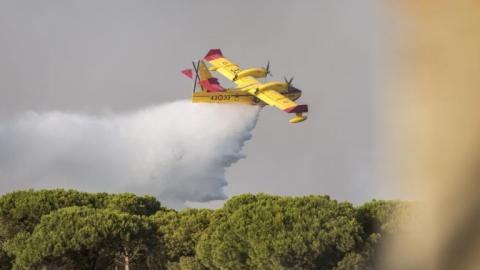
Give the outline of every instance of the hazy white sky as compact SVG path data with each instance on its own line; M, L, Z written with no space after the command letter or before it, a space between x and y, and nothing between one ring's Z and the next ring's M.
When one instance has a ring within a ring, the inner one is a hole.
M244 149L247 158L234 165L227 172L227 195L233 195L247 192L297 195L306 194L328 194L337 199L361 202L376 197L389 197L390 193L378 173L378 153L375 133L378 110L376 94L385 43L383 38L388 30L380 2L376 0L273 1L193 1L14 1L2 0L0 5L0 117L2 121L26 110L46 111L53 110L96 113L107 111L125 111L165 102L189 98L192 83L178 72L190 66L192 60L200 58L211 48L221 48L224 54L242 67L263 66L269 59L274 79L283 80L283 76L295 76L294 85L304 91L302 102L309 104L309 120L298 125L288 124L289 116L270 107L263 110L253 136Z

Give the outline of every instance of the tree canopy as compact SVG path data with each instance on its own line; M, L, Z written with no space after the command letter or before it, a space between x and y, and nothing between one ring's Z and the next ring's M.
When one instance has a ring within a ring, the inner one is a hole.
M401 216L408 212L410 204L398 201L371 201L359 206L333 200L326 196L283 197L264 194L253 195L247 194L234 197L227 201L223 207L217 210L201 209L186 209L179 211L165 208L153 197L128 194L85 193L72 190L28 190L9 193L0 197L0 269L121 269L159 269L182 270L231 269L375 269L375 256L380 240L397 231Z
M348 203L340 203L323 196L312 196L295 198L263 195L245 195L237 197L227 202L224 211L217 212L213 219L212 224L207 230L197 248L198 255L202 263L211 269L334 269L345 256L352 256L362 244L362 225L356 220L354 207Z
M31 233L26 232L20 233L5 245L6 250L14 254L16 258L14 266L20 269L35 269L44 266L69 269L104 269L117 263L145 265L148 260L149 251L157 248L159 243L157 239L155 227L151 221L144 217L129 214L109 209L97 209L76 206L59 209L42 217L40 222Z

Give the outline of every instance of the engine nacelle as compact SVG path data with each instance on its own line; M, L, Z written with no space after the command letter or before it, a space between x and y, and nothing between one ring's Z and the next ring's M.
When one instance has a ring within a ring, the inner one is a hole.
M251 68L243 70L236 74L233 80L236 80L249 76L256 78L263 78L267 76L267 70L264 68Z
M288 90L288 84L284 82L280 82L274 81L275 82L270 82L263 84L261 84L258 88L259 91L269 90L273 90L279 92L284 92Z

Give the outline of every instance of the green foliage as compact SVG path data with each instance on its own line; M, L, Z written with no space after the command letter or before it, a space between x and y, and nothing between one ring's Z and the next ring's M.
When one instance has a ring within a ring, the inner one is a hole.
M150 196L140 197L128 193L111 195L104 193L88 193L71 190L56 189L52 190L42 190L36 191L32 190L18 191L6 194L0 198L0 224L5 227L4 233L8 235L14 234L20 231L27 231L31 232L42 216L61 208L72 206L88 206L94 208L110 208L133 214L144 215L151 215L161 209L160 203L154 198Z
M168 261L173 262L178 262L182 258L186 259L195 256L195 246L203 232L210 225L210 218L213 212L212 210L204 209L186 209L179 212L174 211L164 212L157 212L153 219L158 226L158 232L163 237Z
M11 269L10 263L11 259L3 248L3 243L7 240L8 240L10 234L8 233L7 228L7 227L0 222L0 270Z
M80 269L103 269L118 263L123 264L127 257L130 264L144 265L148 261L147 257L152 256L149 251L159 248L159 240L155 237L156 227L148 218L129 214L109 209L95 209L87 207L69 207L54 211L42 217L40 222L35 228L31 234L25 233L19 233L16 237L5 244L6 250L15 256L14 269L25 269L46 267Z
M376 233L385 233L390 234L398 231L402 220L408 217L409 214L412 207L411 203L396 201L373 200L358 207L358 218L364 225L367 234Z
M333 268L333 270L367 270L371 269L370 266L366 260L366 257L361 255L361 254L354 252L346 254L346 255L338 262L336 267Z
M58 209L73 206L86 206L91 208L108 209L116 210L127 213L141 215L151 215L160 210L165 210L155 198L150 196L139 197L133 194L126 193L122 194L88 193L80 192L72 190L53 189L55 190L41 190L37 191L31 190L13 192L3 195L0 200L0 269L7 267L12 258L7 255L3 248L3 243L10 239L14 238L17 234L25 232L32 232L40 221L42 217Z
M357 220L363 225L364 231L363 237L365 242L361 252L363 262L366 266L361 269L379 269L375 262L380 259L377 251L384 245L385 240L398 231L403 220L409 218L408 216L412 207L411 203L396 201L373 200L357 207Z
M169 270L209 270L205 267L199 262L197 258L193 257L181 257L178 262L169 262L167 268Z
M158 211L166 211L156 199L156 198L151 196L147 196L141 197L134 194L128 193L122 193L120 194L110 195L106 196L102 203L102 207L107 208L113 209L132 214L149 216L154 214Z
M356 218L355 210L350 203L340 203L323 196L313 196L294 198L288 197L270 196L261 194L256 196L250 195L244 195L236 197L228 201L223 209L213 215L212 225L206 230L197 247L197 254L201 262L211 269L332 269L347 255L355 251L362 243L361 235L363 228Z
M34 190L19 191L6 194L0 198L0 223L6 227L7 234L14 234L20 231L32 231L36 224L38 224L42 216L49 213L54 210L71 206L85 206L100 207L97 196L72 190L54 189L56 190L48 190L32 191ZM100 194L100 196L107 197L107 194Z
M3 239L8 239L20 231L26 231L31 232L39 222L41 217L55 210L72 206L86 206L94 208L109 208L133 214L144 215L151 215L160 210L163 209L158 201L154 198L150 196L141 197L130 194L115 194L111 195L104 193L85 193L72 190L55 189L53 190L42 190L36 191L32 190L18 191L6 194L0 198L0 226L3 227L0 231L0 241Z
M376 269L375 261L376 251L386 237L398 231L402 219L407 218L412 204L396 201L372 201L357 207L345 202L341 203L324 196L288 197L246 194L232 198L220 210L190 209L179 211L163 208L155 198L126 193L120 194L90 193L57 189L36 191L30 190L13 192L0 196L0 269L121 269L128 265L130 269L210 270L221 269L302 269L367 270Z
M2 246L1 242L0 244L0 270L12 269L11 268L11 259L3 249Z

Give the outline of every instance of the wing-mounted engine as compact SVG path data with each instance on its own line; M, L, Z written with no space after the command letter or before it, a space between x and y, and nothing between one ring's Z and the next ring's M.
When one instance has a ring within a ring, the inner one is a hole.
M241 79L248 76L256 78L264 78L268 75L272 76L271 72L270 71L270 63L269 60L265 68L264 67L258 68L251 68L243 70L237 73L233 79L233 81L238 80L236 79Z
M266 69L264 68L248 68L250 69L245 69L236 74L234 78L233 77L233 81L244 78L250 76L256 78L265 78L267 75L268 74Z
M259 85L257 89L260 91L263 91L267 89L276 91L282 93L282 92L286 92L288 90L288 86L289 86L287 83L274 81L275 82L270 82Z

